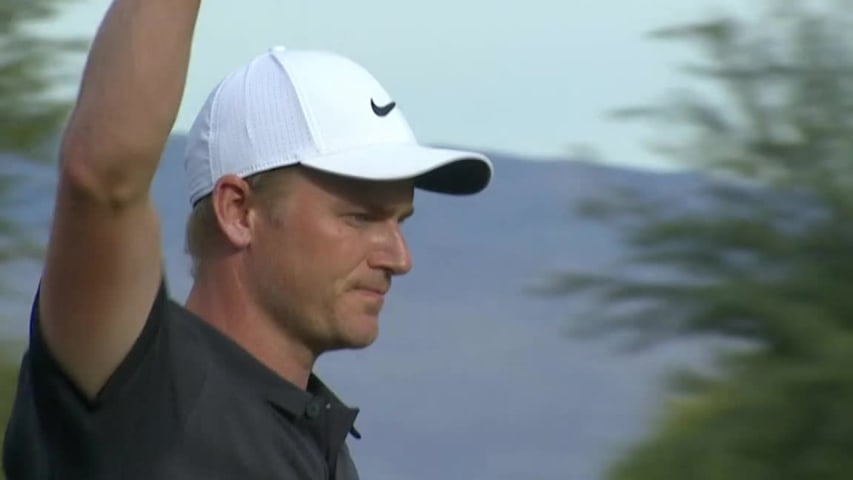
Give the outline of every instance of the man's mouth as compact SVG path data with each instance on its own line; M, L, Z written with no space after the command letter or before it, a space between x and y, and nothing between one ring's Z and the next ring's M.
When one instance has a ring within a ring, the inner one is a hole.
M390 287L384 286L359 286L354 289L358 292L366 295L373 296L379 298L383 298L389 291Z

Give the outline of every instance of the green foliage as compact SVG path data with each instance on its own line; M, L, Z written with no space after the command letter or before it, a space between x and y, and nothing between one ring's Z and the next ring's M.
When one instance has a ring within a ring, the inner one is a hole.
M21 190L27 186L26 179L12 172L13 163L49 164L52 160L56 136L70 106L68 101L58 97L56 87L65 79L61 66L67 55L79 51L83 44L74 40L48 38L36 33L35 27L54 16L69 0L3 0L0 4L0 165L4 165L0 172L0 266L17 261L41 258L43 240L32 238L22 220L13 213ZM11 354L18 351L18 347L3 341L0 351L0 424L6 426L15 389L19 356ZM0 320L6 316L0 311ZM0 283L0 295L4 291Z
M53 144L53 138L65 117L69 107L67 99L58 99L54 88L67 78L60 66L65 55L79 50L83 45L77 40L48 38L35 32L34 26L53 17L68 0L8 0L0 4L0 152L13 152L26 154L29 158L48 159L44 148Z
M66 78L61 66L67 55L80 51L83 45L80 41L47 37L36 32L36 27L53 17L68 0L13 0L0 3L0 155L4 164L11 166L12 162L52 163L57 133L69 109L69 101L58 96L57 88ZM19 200L17 196L27 185L26 179L4 167L0 172L0 264L27 259L38 259L41 254L41 242L31 237L11 210ZM0 293L7 291L0 283Z
M679 370L671 376L672 397L650 436L627 451L608 473L615 480L691 478L697 480L853 479L853 348L853 152L853 10L848 2L771 2L763 13L753 20L727 16L654 32L654 39L689 42L700 47L705 63L683 66L683 71L704 88L675 92L659 104L616 111L616 118L650 122L667 140L654 145L655 150L675 162L709 174L700 206L689 204L698 197L649 200L630 191L583 206L586 214L620 226L632 251L616 273L560 273L544 292L557 295L594 294L602 301L575 326L585 334L629 333L639 346L649 346L668 339L690 337L726 339L710 372Z
M777 480L813 478L830 479L850 478L853 467L853 458L849 454L853 439L853 411L849 407L853 392L853 379L848 369L853 357L853 336L847 333L824 344L824 353L818 358L803 360L744 354L727 359L730 365L724 378L683 378L684 386L694 395L671 402L657 432L640 444L612 468L610 477L616 480L687 478L701 480L724 479Z

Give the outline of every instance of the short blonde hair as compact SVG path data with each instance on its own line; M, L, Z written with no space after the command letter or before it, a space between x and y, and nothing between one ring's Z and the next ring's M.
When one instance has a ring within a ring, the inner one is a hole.
M212 248L222 237L212 199L212 194L208 194L197 202L191 212L187 221L185 251L190 257L192 262L191 275L195 277L201 264ZM288 167L261 172L250 176L245 179L249 185L263 212L272 220L276 218L280 200L285 189L281 180L282 174Z

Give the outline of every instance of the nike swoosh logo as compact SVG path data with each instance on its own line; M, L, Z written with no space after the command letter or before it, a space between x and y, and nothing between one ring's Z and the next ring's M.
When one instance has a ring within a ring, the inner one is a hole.
M380 117L384 117L388 115L396 106L396 102L392 102L384 106L377 106L373 99L371 99L371 106L373 111L376 115Z

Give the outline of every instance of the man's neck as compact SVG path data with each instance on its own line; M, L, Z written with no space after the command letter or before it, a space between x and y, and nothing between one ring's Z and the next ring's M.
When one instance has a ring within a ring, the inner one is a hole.
M272 319L250 301L251 296L244 289L240 282L236 282L227 274L217 277L210 272L198 275L186 302L186 308L203 319L243 348L268 368L284 379L303 389L307 389L307 384L316 358L312 351L293 339Z

